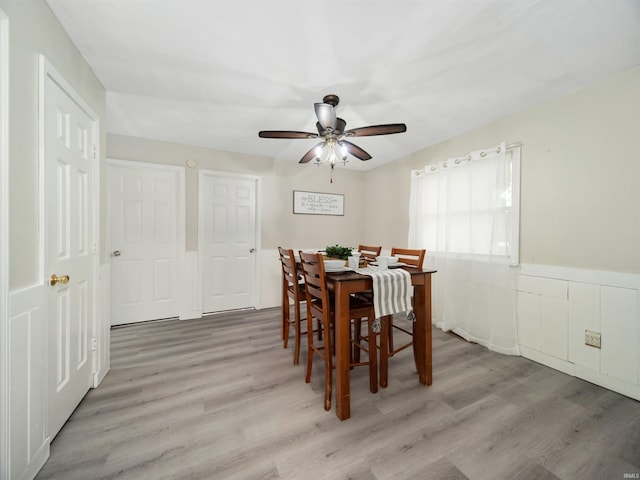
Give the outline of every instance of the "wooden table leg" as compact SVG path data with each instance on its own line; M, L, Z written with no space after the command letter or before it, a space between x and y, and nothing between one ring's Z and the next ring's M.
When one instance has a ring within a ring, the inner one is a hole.
M424 284L414 285L414 308L416 317L416 321L414 327L414 358L418 372L420 384L428 385L432 385L432 329L431 324L432 320L431 315L431 275L425 275Z
M335 295L335 326L336 334L335 338L336 362L335 368L336 376L336 415L341 421L350 418L350 383L349 360L350 343L349 340L350 329L349 312L349 294L342 287L340 282L336 282L334 293Z
M380 320L380 347L379 345L380 353L380 386L385 389L388 385L388 366L389 342L389 334L391 327L391 316L383 316Z

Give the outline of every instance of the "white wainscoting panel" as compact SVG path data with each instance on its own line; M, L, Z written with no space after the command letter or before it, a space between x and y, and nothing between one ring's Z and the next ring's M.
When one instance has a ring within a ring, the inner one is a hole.
M9 354L10 396L10 478L20 479L33 478L49 456L49 440L46 434L46 390L45 365L47 325L45 285L39 285L9 293L9 322L8 329L10 350Z
M180 275L183 280L178 283L181 290L179 293L181 299L181 308L179 316L180 320L193 319L202 317L202 281L199 270L198 252L192 251L184 253L184 259L181 263L182 267Z
M568 302L566 296L563 298L540 296L541 351L547 354L563 360L568 360Z
M540 304L539 295L531 293L517 291L517 310L518 340L519 344L537 351L541 350Z
M586 330L597 332L601 332L600 317L600 285L572 282L569 286L569 361L598 372L600 371L600 350L584 344Z
M637 383L639 362L638 353L639 348L638 339L638 291L629 289L604 286L601 289L601 322L602 328L601 373L605 374L630 383Z
M544 297L557 298L567 298L567 282L562 280L537 276L532 276L524 275L521 273L518 279L518 291L533 293Z
M97 338L97 350L95 353L93 372L94 370L93 388L97 387L107 374L110 368L110 335L111 313L110 309L111 305L111 292L110 263L99 265L98 275L97 294L97 311L95 317L96 324L94 331Z
M631 397L640 400L640 275L612 272L591 271L564 267L533 265L522 265L518 280L517 309L519 342L523 356ZM585 345L585 330L601 333L601 349Z
M261 280L261 299L259 308L267 308L281 306L281 292L282 272L278 249L263 249L261 252Z

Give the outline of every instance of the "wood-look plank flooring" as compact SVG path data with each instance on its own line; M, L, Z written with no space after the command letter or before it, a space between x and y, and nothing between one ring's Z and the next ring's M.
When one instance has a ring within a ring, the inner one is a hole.
M387 479L460 479L481 480L546 479L579 480L637 478L640 471L640 402L631 399L519 357L503 356L434 329L434 383L429 388L419 385L409 350L390 359L389 387L374 395L368 391L367 367L352 370L351 418L343 423L323 408L323 367L316 361L311 385L304 383L306 348L302 349L301 364L293 367L293 348L283 349L279 333L279 308L214 315L197 320L152 322L112 330L111 370L97 389L91 390L51 444L51 456L36 479L92 480L107 479L278 479L301 480L330 479L380 480Z

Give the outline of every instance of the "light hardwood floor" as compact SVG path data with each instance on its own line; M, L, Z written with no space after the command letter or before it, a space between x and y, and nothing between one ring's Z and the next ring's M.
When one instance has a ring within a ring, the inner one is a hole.
M434 329L434 383L429 388L419 385L409 350L391 359L389 387L374 395L369 392L366 366L352 371L351 418L343 423L323 408L323 369L317 361L311 384L304 384L305 362L292 366L292 349L283 350L279 335L279 308L257 311L226 313L197 320L153 322L112 330L111 370L99 387L90 391L51 445L51 456L36 479L94 480L103 479L278 479L301 480L330 479L469 479L473 480L528 479L635 479L640 472L640 402L555 371L520 357L503 356Z

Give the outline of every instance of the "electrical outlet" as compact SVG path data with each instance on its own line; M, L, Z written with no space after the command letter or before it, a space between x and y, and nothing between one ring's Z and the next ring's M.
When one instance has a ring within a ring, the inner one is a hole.
M591 346L600 349L601 347L601 335L599 332L595 332L587 330L585 330L585 345Z
M91 339L90 337L90 350L94 351L97 350L97 339L96 337L92 337Z

